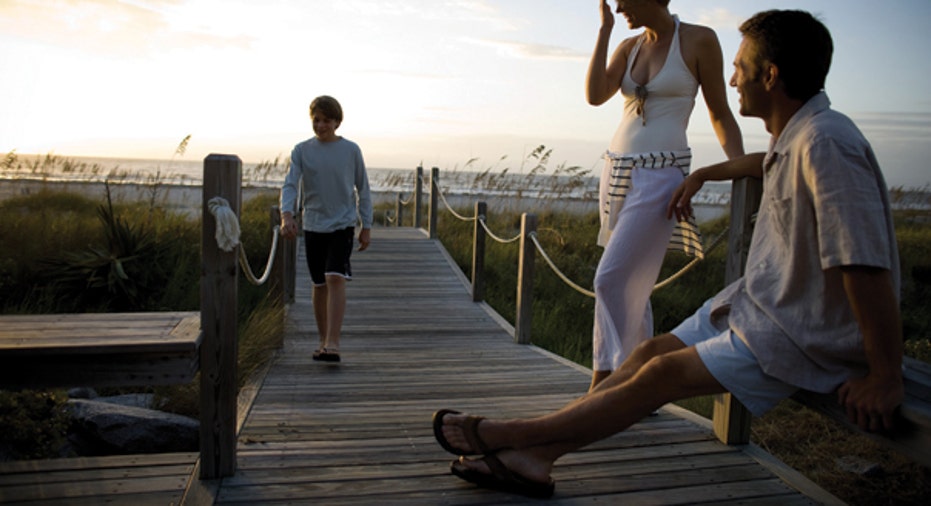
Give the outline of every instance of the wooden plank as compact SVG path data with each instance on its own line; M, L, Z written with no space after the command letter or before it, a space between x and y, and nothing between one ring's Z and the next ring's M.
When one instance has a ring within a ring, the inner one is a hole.
M154 504L178 504L197 457L195 453L173 453L167 454L56 459L36 461L6 462L0 463L0 504L102 504L106 503L143 505Z
M142 353L152 352L183 353L196 350L200 343L200 316L198 312L179 313L115 313L89 317L84 314L54 315L35 315L27 319L14 315L0 315L0 358L17 358L29 355L94 354L137 352Z
M198 349L201 343L200 316L198 312L169 312L165 313L138 313L43 315L0 315L0 384L5 388L49 388L73 386L141 386L190 383L197 374L199 363Z

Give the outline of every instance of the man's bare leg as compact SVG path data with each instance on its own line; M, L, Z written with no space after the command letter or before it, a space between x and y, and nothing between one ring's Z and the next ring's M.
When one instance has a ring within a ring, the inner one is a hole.
M723 388L706 369L694 348L685 348L679 341L679 349L651 357L631 376L626 364L599 385L595 391L553 413L536 418L498 421L485 419L480 423L481 437L489 448L510 448L495 453L505 466L531 480L546 481L556 459L565 454L624 430L667 402L694 396L724 392ZM458 426L466 415L446 415L443 434L454 447L469 449L468 443ZM484 463L477 460L464 460L464 464L482 472L489 472ZM664 337L660 347L674 343Z
M605 379L611 375L612 371L593 371L589 392L591 392Z

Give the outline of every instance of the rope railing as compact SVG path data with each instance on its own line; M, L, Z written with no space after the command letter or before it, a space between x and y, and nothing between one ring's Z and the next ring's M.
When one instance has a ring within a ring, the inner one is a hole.
M463 216L456 212L449 203L445 194L436 184L432 184L431 188L435 190L446 208L453 216L462 221L469 222L478 221L484 229L488 236L500 243L505 244L516 242L521 236L519 232L516 236L509 239L505 239L498 236L490 229L486 221L486 217L482 215L478 215L470 217Z
M698 264L703 259L696 257L681 269L666 279L656 284L653 289L654 292L667 286L684 275ZM731 227L727 227L714 239L713 239L707 247L703 247L704 253L708 253L717 247L727 235Z
M542 246L538 241L537 234L534 232L529 235L537 250L542 256L548 265L559 278L570 287L574 289L578 292L591 298L595 298L595 293L582 287L574 282L563 273L554 263L545 251Z
M275 225L272 230L272 244L263 274L259 279L252 270L244 248L240 241L240 226L235 213L231 208L228 201L220 197L214 197L208 201L208 208L211 214L215 217L217 222L216 233L216 240L220 249L230 252L239 245L239 263L247 280L254 285L262 285L269 279L278 247L280 231L280 225Z
M479 222L486 233L490 237L496 241L502 244L506 244L511 243L518 241L521 237L521 233L518 233L515 237L508 239L501 238L496 235L491 231L486 222L484 216L478 217Z
M536 248L553 272L567 285L578 292L591 298L595 298L596 294L592 291L585 289L573 281L564 273L559 269L547 253L539 241L536 233L534 231L530 236ZM665 287L683 276L700 262L701 258L695 258L681 269L664 280L655 284L653 288L653 292ZM726 229L707 245L704 249L705 252L709 252L716 248L727 235L729 228L724 228Z
M478 220L488 235L497 242L504 244L513 243L520 239L520 234L510 239L503 239L492 232L487 223L484 216L478 216L466 217L456 212L450 204L443 190L437 185L435 181L431 181L431 189L436 192L448 212L461 221L473 221ZM529 234L535 246L554 273L571 288L584 295L594 298L595 293L582 287L573 281L557 267L540 243L535 232ZM702 259L695 258L680 270L654 285L653 290L654 292L667 286L683 276L697 265ZM722 232L704 249L709 252L716 247L727 234L729 227Z
M471 222L479 218L477 216L467 217L461 215L455 211L449 203L445 194L442 189L438 188L438 185L434 182L431 186L437 193L444 205L448 212L461 221L467 222Z
M406 206L412 203L415 195L412 193L406 201L402 199L398 201L402 206Z

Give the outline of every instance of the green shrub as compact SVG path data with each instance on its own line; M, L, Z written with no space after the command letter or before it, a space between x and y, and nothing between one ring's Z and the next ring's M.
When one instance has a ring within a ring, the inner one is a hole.
M64 443L70 419L66 409L67 395L61 391L27 391L14 392L0 391L0 427L4 428L0 440L0 457L12 460L23 460L55 456Z

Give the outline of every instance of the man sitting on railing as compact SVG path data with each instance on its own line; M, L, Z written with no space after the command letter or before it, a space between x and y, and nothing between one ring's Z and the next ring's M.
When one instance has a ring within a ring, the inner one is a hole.
M687 397L730 392L757 416L800 389L827 392L836 391L851 420L866 430L890 429L895 409L903 400L901 323L898 308L899 262L886 186L868 142L847 117L830 109L823 87L834 48L828 29L808 13L800 11L769 11L758 14L740 26L743 36L731 82L740 95L740 114L761 118L772 137L769 152L751 155L692 173L679 189L668 211L680 219L689 211L688 201L705 180L748 176L763 177L764 193L748 256L745 276L719 293L673 331L641 344L623 365L593 391L556 412L530 419L492 420L442 409L434 415L434 434L441 445L455 455L485 455L479 459L460 458L452 463L452 473L477 485L533 496L548 496L553 493L552 466L558 457L625 429L664 404Z

